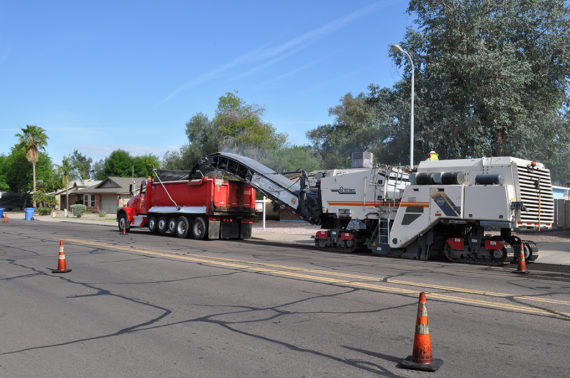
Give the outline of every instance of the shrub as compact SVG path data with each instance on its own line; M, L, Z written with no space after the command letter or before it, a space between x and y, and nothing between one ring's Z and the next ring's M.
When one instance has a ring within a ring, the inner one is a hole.
M105 211L101 210L101 212L100 210L98 214L99 216L100 217L105 217L107 215Z
M86 206L82 204L75 204L70 206L72 212L74 216L79 217L77 218L81 217L86 210Z
M39 215L48 215L50 214L52 209L50 208L37 208L36 211L37 211Z
M54 207L58 203L54 194L48 194L41 192L34 192L32 196L32 200L36 202L38 206L43 205L42 207Z

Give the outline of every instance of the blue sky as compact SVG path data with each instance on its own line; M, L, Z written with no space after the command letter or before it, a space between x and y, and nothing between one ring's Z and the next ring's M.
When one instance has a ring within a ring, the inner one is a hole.
M121 148L135 155L152 153L162 158L166 151L175 150L186 143L185 124L198 111L213 116L219 97L230 91L238 91L238 95L249 104L259 104L266 108L263 118L281 132L287 133L290 144L307 144L306 131L332 121L327 112L348 92L359 94L371 83L388 86L401 79L403 73L388 56L389 46L402 40L407 26L413 26L413 19L405 13L408 1L339 1L142 1L0 1L0 154L7 154L16 142L15 134L28 124L42 126L49 136L47 151L56 164L75 149L95 160L105 158L113 150Z

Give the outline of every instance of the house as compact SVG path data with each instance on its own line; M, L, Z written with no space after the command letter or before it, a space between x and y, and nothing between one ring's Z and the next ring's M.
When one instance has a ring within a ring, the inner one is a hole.
M72 205L78 203L83 203L83 199L82 195L77 192L82 189L99 184L102 181L98 180L93 180L89 179L85 180L80 179L69 182L67 189L60 189L52 193L56 196L57 204L56 209L62 210L66 208L67 204ZM69 198L69 202L67 202L67 195Z
M141 177L133 178L119 177L109 177L95 185L79 190L78 194L82 196L82 203L87 206L87 210L92 211L103 211L109 214L116 213L117 209L125 205L134 193L135 194L140 188L141 182L147 178Z
M553 197L556 201L556 199L561 199L570 200L570 187L557 186L553 185L552 187Z

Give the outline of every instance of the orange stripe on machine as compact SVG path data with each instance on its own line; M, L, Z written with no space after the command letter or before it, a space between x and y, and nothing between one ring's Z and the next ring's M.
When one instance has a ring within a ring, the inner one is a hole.
M389 207L398 207L399 205L399 201L393 202L388 202L384 201L374 202L351 201L350 201L327 201L328 205L331 206L356 206L363 207L361 206L378 207L382 206Z

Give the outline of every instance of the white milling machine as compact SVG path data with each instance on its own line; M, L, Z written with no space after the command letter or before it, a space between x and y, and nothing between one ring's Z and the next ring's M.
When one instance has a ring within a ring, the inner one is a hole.
M546 229L552 226L554 211L550 174L542 164L511 157L492 157L494 158L422 161L414 174L409 175L398 168L385 168L338 170L320 180L323 227L331 229L318 232L315 241L318 248L334 248L352 251L359 245L365 246L376 254L426 260L433 256L442 254L452 261L497 265L512 262L519 253L522 244L528 260L533 261L539 256L536 246L532 241L523 241L510 233L515 228L527 228ZM493 235L484 235L488 229L495 231Z
M435 256L444 256L452 261L494 265L509 263L519 257L522 247L529 262L537 259L538 251L533 241L522 240L510 232L517 228L547 229L553 227L554 209L550 172L542 164L511 157L426 161L421 162L413 174L400 167L383 167L337 170L329 172L311 184L304 171L299 182L293 182L253 159L230 153L218 152L201 159L197 167L198 171L217 170L240 179L313 224L322 225L315 238L316 248L352 251L362 246L375 254L425 260Z

